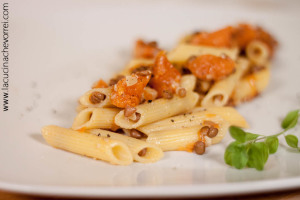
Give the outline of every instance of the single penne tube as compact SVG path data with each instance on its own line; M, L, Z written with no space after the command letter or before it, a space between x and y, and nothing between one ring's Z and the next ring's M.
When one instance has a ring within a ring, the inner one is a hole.
M109 163L119 165L128 165L132 163L133 159L132 154L127 145L120 141L115 140L105 137L100 137L90 134L56 126L50 125L42 128L42 134L47 143L56 148L62 149L68 151L78 154L109 162Z
M81 130L99 128L116 130L117 126L114 121L116 114L120 112L120 109L116 108L86 108L78 113L74 120L72 127L73 130Z
M79 98L79 102L84 106L89 107L114 107L111 103L110 99L110 95L112 90L112 87L107 87L109 88L98 88L92 89L88 91L83 95Z
M207 46L197 45L185 44L181 43L174 49L170 52L169 52L167 56L169 61L172 63L178 64L182 64L186 62L191 56L198 56L208 54L218 56L224 55L224 54L231 58L232 60L236 60L239 52L238 48L219 48Z
M192 113L199 113L206 112L210 114L214 114L219 116L221 117L231 125L236 126L243 128L249 128L249 126L246 120L245 119L235 108L227 106L222 107L218 107L214 106L216 107L196 107L191 110Z
M118 75L122 75L126 76L131 74L134 69L139 67L142 66L148 66L153 64L154 62L154 60L152 59L132 59L125 67L119 74L118 72Z
M222 106L226 105L234 89L238 82L245 73L249 67L249 62L247 59L243 58L238 58L236 62L235 72L224 79L216 82L211 88L207 94L203 99L201 103L202 106Z
M153 100L152 102L148 102L139 105L135 107L136 109L135 113L132 115L139 116L139 120L133 120L130 118L124 116L124 110L120 111L115 118L115 123L122 128L131 129L157 121L172 116L185 112L193 108L196 104L199 98L198 94L194 92L187 92L186 96L184 97L175 96L171 99L162 99L164 98Z
M270 52L268 46L263 42L256 40L252 41L246 46L246 54L250 61L251 61L256 65L265 65L268 61L270 56Z
M149 143L158 145L163 151L185 151L192 152L194 147L195 143L200 140L201 136L200 132L201 128L205 125L197 125L199 126L188 127L190 128L185 128L155 132L152 133L148 135L148 137L146 141ZM228 123L224 122L219 124L218 125L218 133L215 137L211 138L204 136L205 140L205 145L208 146L219 143L224 137L227 131L229 126Z
M137 129L147 135L148 135L154 132L170 130L178 129L187 128L195 126L198 126L202 124L206 121L209 121L214 123L217 124L223 121L224 121L221 117L206 111L201 111L203 112L199 112L193 113L191 112L171 117L140 127L137 128Z
M136 139L135 138L120 134L100 129L91 129L86 132L91 133L98 136L111 138L111 139L120 141L126 144L129 148L132 153L133 157L134 160L138 162L145 163L150 163L155 162L159 160L163 157L163 153L161 149L157 145L151 144L148 143L142 140Z
M190 74L188 75L183 75L181 78L180 82L180 86L186 89L186 91L193 91L195 89L196 83L196 77L194 75Z
M230 125L238 126L244 128L248 128L248 125L246 121L234 108L230 107L216 107L208 108L198 107L198 109L192 109L191 112L171 117L143 126L136 128L140 131L147 135L152 134L150 133L155 132L167 130L171 130L185 128L196 126L200 124L204 124L206 122L212 122L218 124L225 120Z
M255 97L263 91L267 86L269 82L270 78L270 71L269 67L265 67L265 68L260 70L260 71L250 74L244 77L239 81L234 90L232 97L232 101L234 105L237 105L245 101L251 100L251 99Z

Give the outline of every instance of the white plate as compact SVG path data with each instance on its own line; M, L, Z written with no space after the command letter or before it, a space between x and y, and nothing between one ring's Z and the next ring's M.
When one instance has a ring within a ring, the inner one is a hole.
M300 1L218 1L82 1L55 1L18 1L9 2L9 77L9 111L3 113L1 101L0 122L1 126L0 143L0 189L33 194L89 196L99 197L160 196L214 196L228 194L240 194L269 191L300 187L300 154L289 150L283 142L277 154L270 156L263 172L252 169L236 170L226 165L223 160L224 149L231 139L228 135L223 142L207 149L207 153L203 156L181 152L168 152L160 162L152 164L134 164L126 167L114 166L50 147L43 140L40 133L41 126L52 124L69 127L74 119L77 98L87 90L94 81L101 77L107 79L124 66L129 59L134 40L139 37L158 40L163 47L172 48L180 36L191 31L202 29L214 30L226 25L243 21L261 25L275 35L280 44L272 69L271 84L265 92L253 101L242 105L238 109L250 123L251 131L266 134L274 133L280 131L280 120L290 110L300 107L300 54L299 48L300 22Z

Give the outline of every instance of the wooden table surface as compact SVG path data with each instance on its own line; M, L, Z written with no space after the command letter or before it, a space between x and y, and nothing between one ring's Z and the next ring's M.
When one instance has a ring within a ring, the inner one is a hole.
M298 200L300 199L300 189L296 189L298 190L292 190L280 192L272 193L258 194L242 196L229 196L214 198L199 198L195 197L190 199L199 199L222 200L226 199L227 200L233 200L244 199L249 200L253 199L258 200ZM66 198L52 197L38 196L34 196L19 194L4 191L0 191L0 200L4 199L7 200L70 200L75 198ZM80 200L82 198L80 198L76 200ZM175 198L170 198L173 199Z

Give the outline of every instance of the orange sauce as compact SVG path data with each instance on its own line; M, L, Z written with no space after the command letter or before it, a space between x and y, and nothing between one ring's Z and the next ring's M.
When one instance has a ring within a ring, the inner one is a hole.
M258 93L256 85L256 79L254 74L250 74L252 75L248 75L246 78L246 79L251 91L251 97L253 97L257 95Z
M177 150L178 151L184 151L189 152L193 152L194 144L196 143L189 143L191 144L187 144L187 145L183 147L179 147Z
M178 87L180 82L181 76L180 72L169 62L164 52L162 51L156 56L155 61L153 68L153 73L154 77L151 80L150 84L158 93L158 97L162 97L164 92L165 91L169 91L173 93L177 92L176 91L177 86Z
M141 98L144 91L144 89L148 83L150 79L150 76L139 76L135 74L132 74L131 77L137 78L137 82L135 84L128 86L126 82L126 78L121 79L114 87L114 88L111 94L111 103L117 107L121 108L125 108L127 106L135 107L136 106L141 102Z
M216 116L216 114L209 113L205 115L207 118L211 118Z
M220 30L210 33L201 32L193 35L191 38L190 43L196 45L202 45L218 47L230 47L232 44L232 39L233 27L232 29L231 25Z
M212 126L215 128L218 128L218 130L220 126L218 125L220 124L217 124L211 121L205 121L204 120L203 125Z
M235 68L235 64L233 60L231 58L227 57L223 58L218 56L210 55L202 55L190 61L188 61L187 66L192 73L198 78L202 80L210 81L213 80L220 80L231 74L233 72Z
M136 43L134 51L134 57L137 58L141 58L150 59L155 57L156 55L160 50L157 46L156 42L151 42L147 43L142 40L137 40Z
M235 41L239 47L243 49L246 48L247 44L253 40L256 39L256 31L251 25L245 24L240 24L235 28L234 39Z
M205 136L202 135L200 131L198 131L198 141L203 141L201 142L205 143Z
M97 88L104 88L108 87L107 83L101 79L99 80L92 85L92 89Z
M85 132L86 131L86 127L83 127L77 130L77 131L81 132Z
M277 45L277 42L268 32L257 26L252 26L248 24L240 24L236 27L229 26L211 33L202 32L192 35L189 43L196 45L202 45L218 47L228 47L237 46L244 50L249 43L254 40L258 40L264 42L268 47L270 51L270 56L271 58Z

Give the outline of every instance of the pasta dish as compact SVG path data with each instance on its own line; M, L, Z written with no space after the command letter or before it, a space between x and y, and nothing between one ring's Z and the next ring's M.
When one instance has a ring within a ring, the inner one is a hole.
M270 63L277 45L276 40L266 31L260 27L247 24L240 24L235 26L229 26L213 32L195 32L181 38L176 47L169 51L162 48L155 42L149 42L141 40L136 41L132 59L123 69L107 82L102 79L96 81L88 91L80 97L76 116L71 128L66 128L50 125L42 128L43 137L51 146L118 165L128 165L133 162L150 163L162 159L165 151L181 151L194 152L200 155L205 153L206 148L218 143L223 139L228 129L232 125L244 128L248 127L246 120L240 115L234 107L259 95L268 86L270 75Z

